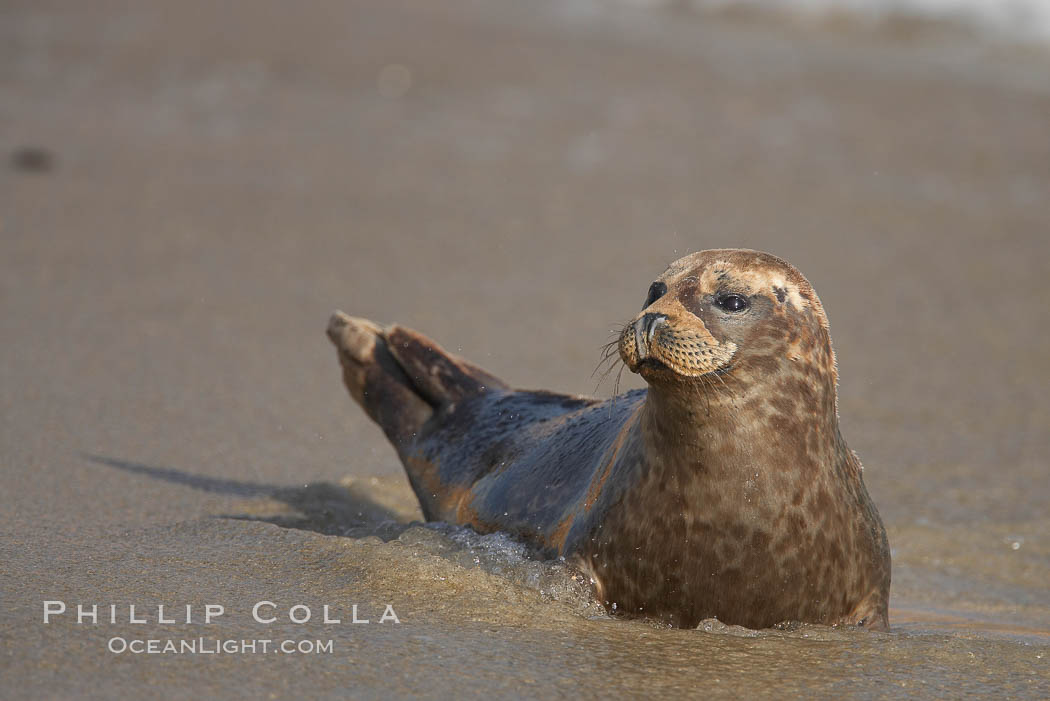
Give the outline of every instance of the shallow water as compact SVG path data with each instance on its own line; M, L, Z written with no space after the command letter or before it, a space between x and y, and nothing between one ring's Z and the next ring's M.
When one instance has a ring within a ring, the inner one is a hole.
M7 625L7 660L42 694L90 693L79 680L97 665L120 678L104 682L104 695L142 683L182 686L183 675L198 668L193 656L161 655L147 661L104 651L112 639L247 639L331 641L331 655L281 655L259 670L266 655L229 654L208 661L209 668L236 676L241 693L296 693L283 674L311 675L310 688L320 693L349 688L365 697L396 693L437 696L498 692L541 696L569 692L597 697L609 694L698 693L729 697L757 694L961 695L988 694L1038 698L1050 693L1050 629L1045 591L1047 552L1029 554L1021 567L1008 561L1021 550L987 532L962 549L953 540L959 532L937 534L935 529L897 529L891 633L798 624L782 630L755 631L710 620L690 631L611 616L594 600L581 576L562 562L530 560L523 546L503 534L479 535L461 527L422 523L404 478L347 479L341 484L284 488L220 481L139 464L107 461L110 468L195 484L196 488L256 494L233 502L229 516L123 531L91 546L82 542L59 569L49 559L21 556L21 582L60 601L144 603L146 626L129 625L122 609L116 625L77 625L72 615L45 626ZM228 609L218 623L157 624L155 604L166 603L168 612L219 601ZM31 657L59 646L70 674L52 676ZM270 601L274 624L257 624L249 612L258 601ZM290 607L307 605L315 618L301 625L289 622ZM400 622L377 622L389 604ZM339 624L319 623L326 603ZM987 558L986 570L972 567Z
M487 697L699 695L1050 696L1050 287L1047 283L1050 92L1045 54L952 37L818 31L611 3L390 2L309 6L290 16L282 3L5 3L0 10L0 611L0 697L224 697ZM516 385L591 394L593 370L608 329L636 311L654 274L688 250L745 245L781 254L810 276L828 313L839 364L842 430L865 464L865 481L887 525L893 556L890 633L813 627L753 632L706 621L700 630L674 630L608 615L564 563L533 561L510 539L424 523L392 449L348 398L323 328L331 308L419 328ZM106 648L113 639L332 641L332 652L301 654L116 654ZM119 607L117 622L76 623L77 603ZM160 623L157 607L193 610L192 623ZM70 611L44 624L44 601L65 601ZM275 622L257 623L251 608L269 600ZM207 603L226 607L211 624L200 618ZM288 620L297 605L310 607L309 623ZM379 623L389 604L400 621ZM130 604L148 619L131 624Z

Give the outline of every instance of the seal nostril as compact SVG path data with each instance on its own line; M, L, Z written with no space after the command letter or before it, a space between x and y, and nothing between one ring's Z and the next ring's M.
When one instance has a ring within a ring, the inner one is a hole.
M644 356L648 354L648 348L658 327L665 323L667 319L665 315L653 313L643 315L634 324L636 344L639 350L639 354ZM645 342L643 347L643 337Z
M662 315L649 315L653 317L648 325L647 332L647 342L651 343L654 333L658 327L666 322L666 316Z

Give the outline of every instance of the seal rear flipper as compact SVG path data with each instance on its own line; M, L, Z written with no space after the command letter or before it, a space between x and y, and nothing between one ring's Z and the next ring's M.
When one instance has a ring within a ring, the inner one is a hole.
M405 440L415 436L437 407L492 389L506 389L508 385L483 370L445 351L433 341L414 331L396 325L384 328L369 320L351 317L337 310L330 319L327 334L339 351L345 383L352 396L381 427L396 447L402 447Z
M337 349L345 383L352 397L383 430L390 441L399 449L412 439L427 420L433 415L434 407L419 393L390 350L382 328L368 319L354 318L337 311L330 318L327 334Z
M448 353L432 340L415 331L394 324L386 330L384 335L390 350L404 371L408 374L419 393L433 405L438 406L493 389L510 389L503 381L463 359Z

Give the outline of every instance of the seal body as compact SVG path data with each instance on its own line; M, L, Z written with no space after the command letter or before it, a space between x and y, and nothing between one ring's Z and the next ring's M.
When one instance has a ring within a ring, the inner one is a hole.
M824 310L807 280L788 263L767 253L735 249L703 251L674 262L650 287L642 312L625 325L618 342L619 358L649 386L605 401L538 391L517 391L415 332L396 326L386 328L336 312L328 325L350 393L380 425L397 450L427 519L466 524L481 532L506 531L547 556L566 556L593 579L599 598L613 611L691 627L707 617L758 629L789 620L887 628L890 563L885 530L863 484L861 464L840 435L836 402L836 368Z

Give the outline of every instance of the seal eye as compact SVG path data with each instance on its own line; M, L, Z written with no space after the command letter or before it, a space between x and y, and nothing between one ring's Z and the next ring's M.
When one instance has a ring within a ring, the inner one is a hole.
M729 294L718 298L715 302L717 306L726 311L731 312L741 312L747 309L749 306L748 300L743 296L735 294Z
M667 291L667 284L658 281L653 283L650 287L643 309L647 308L664 295Z

